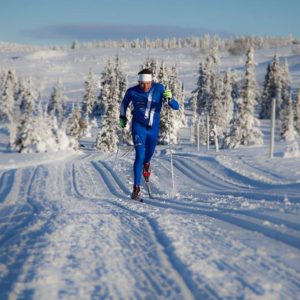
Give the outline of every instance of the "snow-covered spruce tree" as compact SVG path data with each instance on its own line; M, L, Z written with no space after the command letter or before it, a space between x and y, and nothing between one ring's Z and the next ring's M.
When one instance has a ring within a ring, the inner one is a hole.
M58 150L65 150L69 149L70 145L70 143L69 139L67 135L67 118L64 118L61 122L61 123L58 129L55 134L56 134L56 139L58 146Z
M120 55L116 55L114 62L111 59L109 63L110 64L112 69L115 74L114 76L119 83L118 87L118 91L120 99L122 99L126 91L128 83L127 76L124 71L123 68L123 64L119 56ZM93 113L93 116L96 117L101 118L102 115L105 114L105 107L103 101L105 101L106 94L105 93L105 89L104 91L102 86L106 84L102 81L106 81L104 73L105 73L105 70L103 74L102 72L101 86L101 90L98 97L97 98Z
M160 119L160 129L159 133L158 144L169 144L167 143L177 144L178 142L178 131L177 126L176 115L169 106L164 103L163 102L162 112L161 110ZM164 61L161 61L160 67L158 73L157 81L159 82L167 88L170 89L169 83L170 71L168 67Z
M87 76L87 78L84 83L84 93L81 111L82 115L83 118L88 120L89 118L90 120L95 104L96 100L95 87L95 77L91 70L89 70L89 72Z
M95 82L94 75L90 69L87 78L84 84L85 88L82 105L81 111L81 115L82 114L80 123L85 125L84 127L83 134L85 136L91 137L91 126L90 124L93 117L93 113L95 106L96 101L95 86Z
M120 58L119 54L118 56L117 54L115 58L115 63L114 67L115 71L116 80L118 83L118 88L119 86L118 92L119 90L119 97L120 101L122 100L124 96L127 89L128 83L127 75L125 74L124 69L124 64Z
M284 128L287 121L286 120L288 113L289 108L291 99L291 76L290 76L288 63L286 60L285 63L281 65L280 76L279 80L280 80L281 91L281 95L279 99L281 99L281 103L279 103L278 110L278 115L280 132L282 132L286 130Z
M107 64L103 73L102 72L101 89L99 97L103 106L103 113L101 118L99 127L100 129L97 136L95 145L97 149L106 152L113 152L117 151L117 145L119 140L117 132L117 121L119 117L119 109L120 103L119 95L120 97L119 84L116 78L115 69L113 65L111 60L108 60Z
M223 115L222 119L223 119L222 125L223 133L227 132L233 119L233 112L234 108L233 97L233 73L229 70L225 72L223 79L222 101L223 103Z
M74 40L71 46L71 49L75 50L73 49L79 49L80 48L80 44L79 44L78 40Z
M254 68L255 67L254 60L254 52L251 47L247 54L246 69L244 81L243 86L241 92L241 97L238 102L238 108L237 115L235 121L232 126L229 136L226 137L224 146L230 148L237 148L241 145L247 146L250 145L262 145L263 143L262 133L259 127L259 122L255 115L255 106L257 102L258 94L258 89L257 84L255 79Z
M208 115L210 118L210 125L213 129L215 124L217 126L219 131L224 131L220 129L221 122L220 121L220 116L222 103L221 96L221 84L219 72L219 64L218 51L217 47L213 47L206 58L204 63L200 64L198 80L197 84L197 88L192 92L193 96L193 101L196 101L196 111L199 117L203 119Z
M40 92L37 100L35 103L35 109L33 117L33 121L34 127L33 129L35 138L32 143L30 147L30 152L49 152L58 150L58 146L57 141L51 126L47 112L43 110L42 103L42 97Z
M214 80L215 72L215 61L214 61L212 56L208 55L203 65L203 79L198 82L202 84L203 85L199 86L197 98L197 113L200 115L206 115L206 114L210 115L213 98L213 91L215 87L212 85L217 82Z
M178 110L175 115L178 123L178 127L183 127L186 123L184 104L185 100L185 92L183 83L179 80L178 73L176 65L171 66L171 71L169 77L169 87L171 90L175 99L177 100L180 106L179 112Z
M17 79L15 71L10 69L6 70L1 70L0 68L0 91L4 91L3 90L8 81L11 82L12 85L15 92L17 91L18 79ZM16 96L15 94L14 97Z
M272 101L275 97L276 101L276 112L277 116L282 103L281 97L282 95L282 83L281 76L282 72L279 60L278 52L276 52L273 58L271 65L268 66L263 87L263 91L262 96L260 102L260 111L259 115L261 119L269 119L271 116Z
M14 71L10 70L7 71L3 71L0 76L0 123L3 122L6 126L8 130L9 138L9 148L13 148L16 137L19 115L19 109L17 105L15 100L17 93L16 94L17 86L17 79Z
M297 136L298 136L297 131L295 127L294 108L292 102L292 100L290 99L281 112L282 121L281 122L280 135L282 140L285 141L292 141L296 140Z
M28 84L31 88L32 86L32 82L30 78L28 79L21 78L19 81L17 96L17 97L16 101L19 106L20 113L23 113L25 108L26 99L28 96Z
M66 98L63 93L63 85L61 81L59 79L55 85L51 94L48 104L47 111L50 116L55 116L59 126L64 121L66 114L66 103L65 105Z
M117 81L118 91L119 94L115 97L118 97L118 104L120 108L121 99L122 100L126 92L128 85L128 80L127 75L124 70L125 66L125 64L121 59L119 55L116 55L114 62L114 66L116 81ZM120 140L127 144L128 144L132 143L131 128L131 124L129 121L128 124L123 130L117 130L117 132L120 142ZM127 120L131 120L130 116L131 114L132 109L128 109L126 113L127 115ZM132 106L132 104L129 105Z
M295 114L295 123L296 129L299 135L300 133L300 87L297 92L296 98L295 101L295 110L294 108Z
M157 81L163 85L166 86L169 84L169 73L170 75L169 69L166 63L162 60L160 63L158 70L157 77Z
M223 86L223 82L215 77L216 82L213 84L214 88L212 91L212 97L211 110L209 114L210 116L210 122L212 144L213 143L215 142L215 137L217 137L220 141L222 144L223 138L223 134L225 133L224 114L224 103L222 95Z
M70 147L74 149L74 150L78 150L80 145L80 141L79 143L81 132L81 128L79 123L80 119L80 110L78 106L75 106L73 105L71 114L69 120L68 133L70 141Z
M149 57L147 57L145 61L141 66L141 70L144 69L148 69L152 70L153 80L153 81L157 81L158 79L158 73L160 68L159 63L156 59Z
M1 69L0 70L0 89L1 91L6 80L6 71L5 71Z
M171 90L175 99L179 102L180 108L179 110L172 110L165 102L162 109L160 125L159 144L168 144L166 143L178 144L179 140L179 132L185 121L184 110L184 93L183 86L182 82L178 79L178 72L176 66L172 66L171 71L162 61L161 65L161 69L159 73L159 77L161 79L160 83L164 84L167 88Z
M235 117L237 110L237 104L238 100L240 97L240 84L241 78L239 78L235 71L234 73L233 71L232 76L232 90L233 108L233 119L235 119Z
M268 64L266 73L264 81L262 95L260 101L260 110L259 115L260 119L263 119L270 118L271 111L270 108L272 102L270 98L270 94L271 74L272 70L271 68L271 64Z
M66 132L67 130L66 125L67 121L66 104L66 98L63 93L63 86L60 80L54 85L52 93L48 102L47 109L48 119L50 126L55 138L57 146L57 150L63 150L68 148L69 143Z
M19 152L33 152L31 148L34 143L40 138L34 135L37 133L34 129L35 126L33 113L34 111L34 100L33 91L28 89L31 85L31 80L29 80L29 84L27 86L27 93L23 95L22 100L23 106L21 118L20 123L17 129L16 139L14 143L14 148Z
M214 46L209 54L212 62L211 67L211 103L209 108L209 105L207 111L210 117L210 127L213 134L212 138L212 142L215 143L215 136L223 141L225 131L224 116L224 100L222 95L223 89L223 81L220 77L219 68L219 61L217 49L217 46ZM217 43L217 39L215 43Z
M14 101L15 89L15 83L12 78L13 77L9 76L10 71L8 71L2 78L3 82L1 83L0 92L0 122L2 122L6 124L9 124L13 122L14 109L15 99Z
M192 138L191 142L194 142L194 138L196 138L197 130L196 132L196 127L200 117L199 114L198 103L202 103L201 99L203 96L204 90L203 90L205 79L206 81L203 63L199 63L198 73L198 77L196 85L196 88L192 91L191 102L191 108L193 113L192 116ZM205 138L204 139L200 142L204 142Z

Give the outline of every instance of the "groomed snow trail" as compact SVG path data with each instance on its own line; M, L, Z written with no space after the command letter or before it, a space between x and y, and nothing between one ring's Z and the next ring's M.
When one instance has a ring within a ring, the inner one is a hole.
M177 152L173 156L177 197L171 198L170 158L161 151L153 160L151 177L155 199L145 198L145 204L136 203L129 198L132 182L132 153L118 159L114 166L115 155L105 155L91 150L66 162L55 163L4 171L0 173L0 292L0 299L225 299L298 299L300 294L300 200L297 193L300 189L300 184L296 182L267 182L240 174L209 155L196 155Z

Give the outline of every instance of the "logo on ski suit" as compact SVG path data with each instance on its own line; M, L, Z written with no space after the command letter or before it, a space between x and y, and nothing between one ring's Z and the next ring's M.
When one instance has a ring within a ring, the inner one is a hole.
M134 138L134 145L135 147L143 145L142 141L137 133Z

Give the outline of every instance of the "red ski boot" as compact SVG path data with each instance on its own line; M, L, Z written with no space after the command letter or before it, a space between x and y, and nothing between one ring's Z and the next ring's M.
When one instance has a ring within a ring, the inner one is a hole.
M143 199L142 201L140 190L140 186L134 185L133 187L133 191L131 195L131 199L132 199L136 201L143 202Z
M150 162L146 162L148 163L144 163L143 174L143 176L146 182L149 182L149 178L151 174L150 169Z

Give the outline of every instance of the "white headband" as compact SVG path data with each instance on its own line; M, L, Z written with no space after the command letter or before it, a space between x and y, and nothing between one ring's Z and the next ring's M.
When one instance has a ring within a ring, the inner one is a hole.
M138 78L138 81L141 82L141 81L150 82L152 81L152 75L150 74L140 74Z

